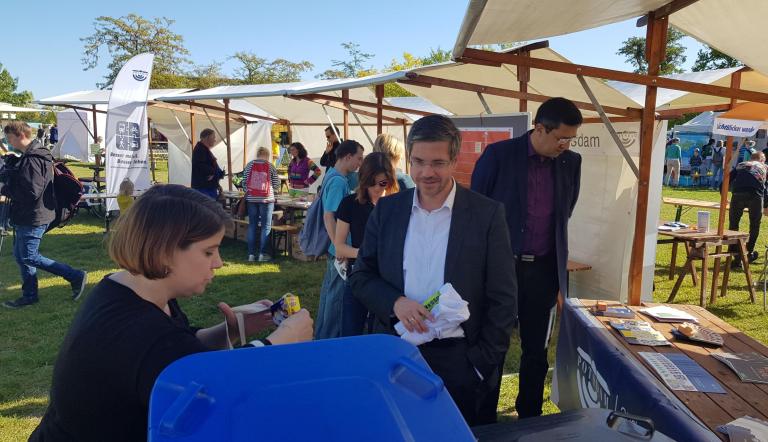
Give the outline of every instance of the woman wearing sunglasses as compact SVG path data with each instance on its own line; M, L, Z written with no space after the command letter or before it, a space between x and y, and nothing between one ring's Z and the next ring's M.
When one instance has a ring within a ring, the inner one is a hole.
M375 152L368 155L364 160L359 170L359 185L356 192L347 196L342 200L336 213L337 221L334 242L337 260L346 260L350 274L357 256L358 250L362 243L368 218L380 198L388 194L394 193L399 191L396 173L387 155L381 152ZM348 283L343 297L342 324L342 336L362 335L368 310L354 297Z

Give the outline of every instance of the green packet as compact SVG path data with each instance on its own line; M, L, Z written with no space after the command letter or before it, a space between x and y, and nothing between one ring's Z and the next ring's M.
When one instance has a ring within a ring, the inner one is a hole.
M423 305L427 310L431 312L434 307L439 303L439 298L441 294L442 293L438 290L435 292L428 298L423 302Z

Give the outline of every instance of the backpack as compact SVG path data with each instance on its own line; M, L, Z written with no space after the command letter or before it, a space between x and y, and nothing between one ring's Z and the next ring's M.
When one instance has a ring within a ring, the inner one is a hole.
M302 252L308 256L320 256L326 253L331 242L324 224L324 211L322 201L322 195L328 183L324 183L317 196L307 211L304 225L299 234L299 245ZM342 175L337 178L346 179Z
M55 227L64 227L76 213L78 209L78 204L83 194L83 185L75 176L71 170L63 162L54 162L53 167L54 174L53 181L54 192L56 201L55 216L54 220L48 225L46 231L49 231Z
M254 162L250 170L245 188L247 196L259 198L268 198L270 195L271 184L270 175L270 164L266 162Z
M720 148L719 152L716 147L713 150L712 159L712 163L716 165L722 165L724 158L723 152L724 148Z

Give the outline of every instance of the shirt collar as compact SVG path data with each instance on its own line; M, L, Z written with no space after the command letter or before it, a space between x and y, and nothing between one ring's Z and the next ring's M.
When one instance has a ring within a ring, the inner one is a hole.
M455 200L456 191L457 185L454 179L452 177L452 188L442 206L434 211L442 210L444 208L448 208L449 211L453 211L452 210ZM420 204L418 197L418 187L414 191L413 201L412 205L412 209L415 208L426 211Z
M551 158L545 157L538 154L535 150L532 143L531 138L531 132L528 133L527 141L528 139L528 157L531 158L536 158L542 160L551 160Z

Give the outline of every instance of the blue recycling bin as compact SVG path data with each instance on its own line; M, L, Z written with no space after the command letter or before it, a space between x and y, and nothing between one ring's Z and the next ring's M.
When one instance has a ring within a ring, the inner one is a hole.
M157 379L150 400L148 439L152 442L231 441L413 441L474 441L471 431L438 376L431 371L416 347L396 337L384 335L370 335L304 343L201 353L186 357L168 366Z

